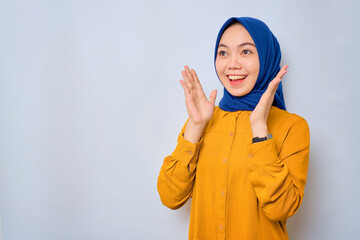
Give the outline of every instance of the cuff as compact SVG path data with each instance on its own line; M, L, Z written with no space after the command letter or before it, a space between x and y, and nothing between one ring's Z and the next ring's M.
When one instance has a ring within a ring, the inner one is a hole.
M200 148L200 146L203 140L202 136L198 143L192 143L188 141L183 137L183 133L181 133L178 139L178 142L176 147L174 151L171 155L174 159L178 159L181 162L186 166L188 165L193 158L197 155Z
M275 144L274 139L268 139L268 140L256 143L250 144L247 149L248 159L252 166L253 165L267 165L272 164L278 161L279 159L275 146Z

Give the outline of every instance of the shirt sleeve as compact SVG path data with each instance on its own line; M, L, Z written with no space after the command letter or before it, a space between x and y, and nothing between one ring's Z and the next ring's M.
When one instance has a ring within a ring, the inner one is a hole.
M202 142L202 137L197 144L192 143L186 140L183 136L186 124L179 135L177 145L173 153L165 158L158 177L157 187L162 203L166 206L172 209L176 209L180 207L191 197L195 178L196 166L200 147Z
M309 153L310 137L308 124L304 119L296 120L289 130L282 144L279 154L277 152L275 146L275 140L271 139L258 143L250 144L247 149L250 178L260 205L265 215L272 220L282 220L294 215L299 208L303 198L306 181L309 158Z

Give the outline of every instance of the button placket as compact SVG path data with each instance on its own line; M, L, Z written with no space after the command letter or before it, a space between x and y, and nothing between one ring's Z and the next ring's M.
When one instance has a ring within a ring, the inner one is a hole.
M236 118L231 119L235 121L235 124L230 124L234 127L227 133L229 137L227 139L228 143L227 144L228 148L225 153L226 153L226 157L223 157L221 161L222 161L221 168L222 176L220 179L219 192L220 212L218 222L218 230L220 234L221 232L220 239L225 239L226 217L226 201L228 182L228 170L230 161L231 151L232 145L236 134L236 124L238 116L236 116Z

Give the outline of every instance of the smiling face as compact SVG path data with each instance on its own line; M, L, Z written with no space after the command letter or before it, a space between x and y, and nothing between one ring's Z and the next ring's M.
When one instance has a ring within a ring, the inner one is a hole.
M259 72L260 65L259 60L258 53L253 40L247 30L239 23L235 23L226 29L220 39L215 64L217 73L221 82L229 93L234 96L243 96L249 93L253 88L256 82Z

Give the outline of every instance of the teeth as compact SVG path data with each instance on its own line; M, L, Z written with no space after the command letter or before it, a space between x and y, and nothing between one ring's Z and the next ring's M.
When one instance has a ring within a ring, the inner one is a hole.
M235 75L232 75L228 76L230 80L236 80L243 79L247 76L245 75L243 75L239 76L241 75L233 76Z

